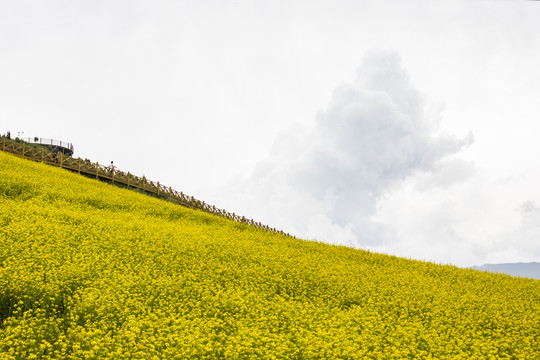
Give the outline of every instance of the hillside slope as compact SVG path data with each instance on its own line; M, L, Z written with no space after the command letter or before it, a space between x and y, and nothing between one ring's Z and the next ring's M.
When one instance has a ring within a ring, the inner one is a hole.
M0 359L191 359L291 359L436 358L440 359L501 358L540 359L540 281L462 269L382 255L360 250L289 238L92 180L56 168L0 153Z

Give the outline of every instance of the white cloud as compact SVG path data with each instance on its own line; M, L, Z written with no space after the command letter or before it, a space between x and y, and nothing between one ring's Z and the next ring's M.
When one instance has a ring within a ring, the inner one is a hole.
M520 219L520 224L503 237L498 245L499 252L514 253L521 259L527 261L540 258L540 247L537 245L540 238L540 208L536 202L531 200L529 200L522 203L517 211L519 211Z
M258 163L252 177L240 194L234 195L243 199L244 205L240 206L245 212L300 236L326 242L343 244L358 247L375 247L397 240L391 225L378 222L372 218L383 195L415 173L434 173L424 186L434 183L447 185L467 176L471 165L455 161L443 166L439 161L472 143L472 136L461 138L440 133L437 120L426 115L426 102L414 87L400 63L400 57L394 52L371 52L366 55L354 81L340 86L335 90L327 108L318 114L314 126L310 129L297 124L277 136L271 155L265 160ZM454 174L452 169L457 169L462 173Z
M403 182L403 186L392 188L382 199L375 214L372 219L385 224L391 224L398 237L398 241L390 244L381 244L373 250L414 258L465 266L488 263L501 263L538 261L540 254L537 244L540 233L540 211L536 202L531 200L520 203L518 199L528 193L529 189L523 186L524 182L505 178L495 178L486 174L485 169L479 169L454 155L441 161L434 172L426 172L409 177ZM448 170L456 168L456 174ZM446 178L440 173L449 173Z
M477 171L475 164L471 161L458 158L450 158L440 162L435 165L431 172L427 173L420 177L416 185L418 190L423 191L436 187L441 188L448 188L453 185L458 184L473 177Z

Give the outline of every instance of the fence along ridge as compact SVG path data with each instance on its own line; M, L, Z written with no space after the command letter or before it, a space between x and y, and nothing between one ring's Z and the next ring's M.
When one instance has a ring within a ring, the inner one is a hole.
M1 150L15 155L21 157L55 166L76 172L80 174L100 180L108 180L114 185L124 185L128 188L139 189L156 197L171 201L180 205L190 208L200 210L232 220L259 228L267 231L285 235L290 237L294 237L289 234L248 218L220 209L171 188L147 179L143 176L141 177L112 168L79 158L75 159L69 156L65 156L62 152L55 154L43 148L37 148L25 142L19 143L2 136L2 143Z

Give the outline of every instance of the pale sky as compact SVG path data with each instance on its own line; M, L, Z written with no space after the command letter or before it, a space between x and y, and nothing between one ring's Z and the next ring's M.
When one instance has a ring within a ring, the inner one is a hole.
M505 262L540 261L540 143L537 139L540 129L540 2L515 0L305 1L0 1L0 132L72 141L77 156L108 164L112 159L121 170L143 175L200 199L305 238L423 260L466 266Z

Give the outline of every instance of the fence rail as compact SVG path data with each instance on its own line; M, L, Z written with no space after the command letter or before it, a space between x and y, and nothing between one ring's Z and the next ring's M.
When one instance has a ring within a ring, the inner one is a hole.
M171 188L163 185L158 182L151 181L144 177L139 177L127 172L120 171L109 167L78 158L72 158L61 153L55 154L43 148L37 148L2 137L1 150L22 157L73 171L100 180L107 181L120 186L122 185L128 188L138 189L163 199L165 199L186 207L200 210L272 232L290 236L290 234L284 232L255 221L213 206Z
M74 152L74 147L72 143L68 143L68 142L51 139L46 138L28 137L26 138L18 138L21 140L28 143L44 145L57 146L67 149L68 149L72 152Z

